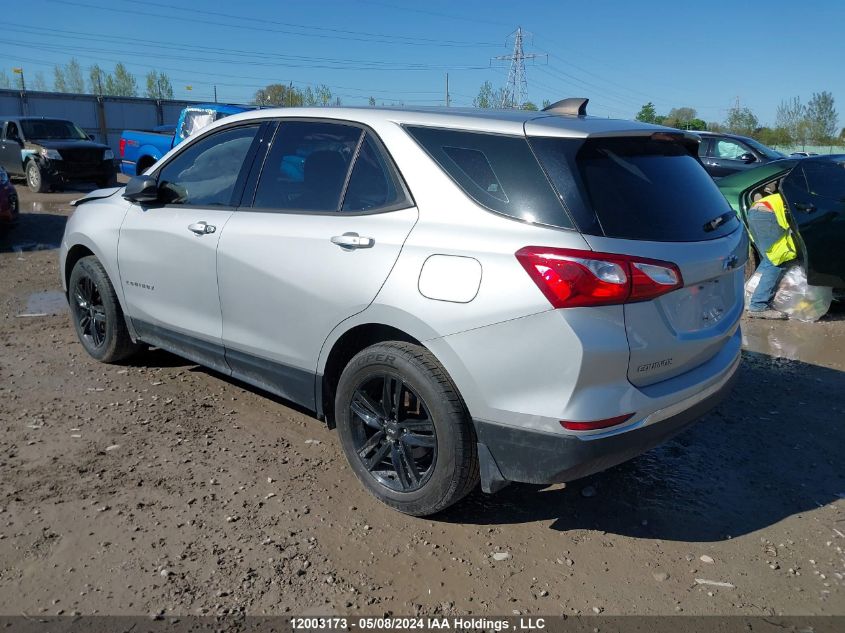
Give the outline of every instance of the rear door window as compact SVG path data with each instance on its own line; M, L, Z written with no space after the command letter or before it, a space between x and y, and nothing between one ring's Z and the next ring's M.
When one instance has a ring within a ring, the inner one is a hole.
M341 210L345 212L361 212L392 209L411 205L393 164L385 155L371 133L367 133L360 147L345 193Z
M568 207L580 218L596 217L596 225L578 220L582 232L617 238L658 241L697 241L717 238L733 232L739 224L727 201L697 159L684 144L673 140L657 140L651 137L622 137L598 139L533 138L531 143Z
M406 129L448 175L458 184L464 192L479 204L491 210L519 220L566 228L574 228L572 223L534 155L525 137L410 126Z
M280 125L263 166L252 206L257 209L288 211L335 212L340 208L341 196L347 181L349 170L364 131L354 126L336 123L305 121L283 121Z

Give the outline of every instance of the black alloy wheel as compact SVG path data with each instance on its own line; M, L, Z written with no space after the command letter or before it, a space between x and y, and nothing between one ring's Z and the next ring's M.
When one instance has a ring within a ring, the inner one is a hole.
M93 348L101 348L106 341L107 323L107 315L101 294L94 281L90 276L84 275L78 279L72 293L73 306L82 336Z
M434 424L428 408L420 396L399 376L387 373L368 375L354 391L350 405L350 419L355 450L365 469L376 481L390 489L399 492L412 492L418 490L426 484L435 468L437 457L437 438Z

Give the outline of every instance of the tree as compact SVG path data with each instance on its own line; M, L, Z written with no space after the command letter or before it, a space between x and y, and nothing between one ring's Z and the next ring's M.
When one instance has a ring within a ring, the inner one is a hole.
M657 115L655 106L651 101L642 106L635 118L638 121L646 123L656 123Z
M542 103L542 108L544 109L548 108L551 104L551 101L548 99L544 99Z
M4 88L7 89L11 87L11 83L10 79L5 70L0 70L0 88Z
M682 107L678 108L672 108L666 116L663 124L671 127L675 127L681 129L688 129L689 122L694 119L695 119L697 114L695 109L690 107Z
M89 93L101 96L106 94L106 87L109 82L108 74L99 67L99 65L95 64L89 68Z
M67 92L80 94L85 92L85 85L80 64L75 58L72 58L68 64L64 67L64 76Z
M163 99L173 99L173 89L168 76L162 72L150 71L146 76L146 93L149 98L158 100Z
M376 101L374 97L372 96L370 96L368 100L368 105L372 107L376 106Z
M333 95L331 91L328 86L322 84L316 87L316 94L318 101L319 105L326 106L331 105ZM339 99L338 104L339 106Z
M536 105L532 102L531 101L527 101L523 104L522 108L523 110L532 111L537 111L538 109Z
M495 107L493 100L493 89L492 85L489 81L485 81L481 86L477 97L473 101L473 106L477 108L484 108L486 109Z
M305 100L305 96L303 92L291 86L276 83L278 84L271 84L257 91L254 96L253 103L257 105L288 106L302 106Z
M831 144L836 132L838 121L838 114L835 108L833 95L829 92L824 91L820 93L814 93L807 105L806 112L806 118L808 123L810 140L820 145Z
M117 63L114 70L113 74L106 77L106 94L116 96L137 97L137 83L135 77L126 68L122 63Z
M761 127L753 136L762 143L766 145L774 147L781 146L787 146L791 144L791 138L788 131L785 127L777 127L773 128L767 127Z
M805 107L801 102L800 97L796 96L789 100L782 101L777 108L775 126L786 130L789 136L790 143L797 143L799 134L799 126L805 118Z
M718 122L708 122L707 125L706 130L713 132L719 133L724 131L724 128L722 124Z
M57 65L54 68L54 75L53 90L56 92L67 92L67 84L65 76L64 70L61 66Z
M729 110L725 123L725 126L729 132L747 136L751 136L759 126L759 122L756 116L748 107L734 107Z
M31 85L31 89L37 91L47 91L48 88L43 72L39 71L35 73L35 75Z

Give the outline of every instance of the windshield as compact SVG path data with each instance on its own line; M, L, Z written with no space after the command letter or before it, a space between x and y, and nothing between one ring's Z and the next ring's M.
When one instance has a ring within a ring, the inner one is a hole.
M24 133L24 137L29 140L88 140L88 136L76 125L69 121L45 119L35 119L33 120L22 120L21 125Z
M748 138L750 139L746 139L747 144L751 145L755 149L766 157L774 160L787 157L785 155L777 151L772 149L753 139Z

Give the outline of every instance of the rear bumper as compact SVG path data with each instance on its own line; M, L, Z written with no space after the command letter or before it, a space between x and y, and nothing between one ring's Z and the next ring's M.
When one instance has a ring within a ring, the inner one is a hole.
M494 492L511 482L543 484L572 481L604 470L636 457L686 429L720 403L730 392L734 384L739 363L738 358L723 378L698 397L689 398L654 413L621 432L589 436L562 435L514 427L478 420L474 420L481 464L482 489L486 492Z

